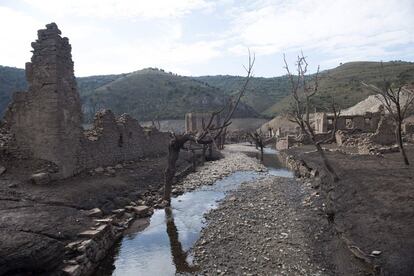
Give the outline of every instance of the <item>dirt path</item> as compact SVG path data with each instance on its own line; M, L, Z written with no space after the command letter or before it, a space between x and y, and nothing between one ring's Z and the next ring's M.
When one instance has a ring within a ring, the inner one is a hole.
M243 184L241 188L227 197L218 207L207 215L208 227L204 229L201 237L194 248L195 262L200 268L200 274L205 275L334 275L333 268L330 264L329 247L333 238L328 223L322 210L323 206L318 194L308 185L298 182L293 179L268 176L255 181Z

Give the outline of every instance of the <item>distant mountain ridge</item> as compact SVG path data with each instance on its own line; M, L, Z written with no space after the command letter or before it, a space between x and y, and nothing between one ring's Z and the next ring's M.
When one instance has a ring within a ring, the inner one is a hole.
M224 105L230 96L234 95L243 84L244 77L227 75L192 77L181 76L154 68L148 68L130 73L124 74L94 76L77 78L78 86L86 119L90 120L95 112L102 108L108 108L119 114L126 112L142 121L156 119L183 119L185 112L198 111L213 111ZM373 93L361 86L361 82L376 83L380 81L380 62L350 62L320 73L319 91L313 99L313 103L321 110L328 110L331 102L331 96L343 108L351 107ZM270 118L278 114L284 113L290 104L290 85L287 76L269 78L255 77L251 79L248 89L236 113L236 117L263 117ZM4 111L13 92L27 88L23 69L0 66L0 116ZM404 73L407 79L414 82L414 62L393 61L384 63L384 72L391 78L395 78Z

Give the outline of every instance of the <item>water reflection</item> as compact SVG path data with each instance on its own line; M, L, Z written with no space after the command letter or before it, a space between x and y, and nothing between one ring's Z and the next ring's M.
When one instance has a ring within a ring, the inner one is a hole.
M172 209L156 210L150 220L149 226L139 232L132 233L129 230L122 240L114 247L114 251L107 258L103 263L95 275L103 276L108 275L136 276L155 275L174 275L178 273L194 272L197 268L192 265L191 258L188 254L189 249L192 247L199 237L202 228L205 222L204 214L213 208L216 208L218 201L225 197L225 193L236 188L243 182L252 180L258 177L259 174L250 171L238 172L217 181L213 186L204 186L195 191L186 193L176 198L173 198L171 203ZM137 226L131 228L139 229L142 222Z
M174 217L171 208L165 208L165 212L167 227L167 232L169 239L170 243L171 253L173 257L173 261L176 268L176 272L193 272L198 269L194 266L190 265L187 261L187 252L184 251L180 242L177 228L174 221Z

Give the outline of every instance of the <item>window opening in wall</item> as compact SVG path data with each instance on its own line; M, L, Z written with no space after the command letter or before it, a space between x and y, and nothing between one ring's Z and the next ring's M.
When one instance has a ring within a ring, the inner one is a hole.
M350 119L346 119L345 121L346 125L346 128L351 129L353 128L353 120L349 118Z
M118 140L118 146L121 147L123 146L123 136L121 133Z

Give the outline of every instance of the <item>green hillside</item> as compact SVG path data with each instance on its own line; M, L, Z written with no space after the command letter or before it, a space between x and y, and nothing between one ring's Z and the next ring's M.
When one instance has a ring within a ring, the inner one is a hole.
M347 108L354 105L368 97L373 92L362 86L361 82L379 84L382 80L380 68L381 66L380 62L349 62L332 69L321 72L320 76L319 91L313 98L313 104L319 110L329 110L332 95L336 102L343 108ZM384 62L384 73L391 81L403 75L410 81L414 81L414 63L410 62L393 61L389 62ZM283 113L289 107L290 97L275 103L262 113L265 115L271 115Z
M27 89L27 84L25 78L25 70L12 67L0 66L0 118L2 117L5 111L14 91L19 91L23 90L23 91Z
M86 119L90 120L95 112L102 108L108 108L119 114L126 112L140 120L163 119L183 119L185 112L215 110L224 104L229 96L237 92L244 82L244 77L226 75L194 77L185 77L155 69L150 68L127 74L95 76L79 78L77 80ZM372 93L361 85L362 80L368 83L378 83L381 79L379 62L350 62L329 70L321 72L320 86L318 94L314 97L313 101L318 110L329 109L331 95L335 97L335 101L343 108L349 107L364 99ZM242 99L243 103L236 114L237 117L272 117L285 111L289 105L290 97L289 83L286 76L270 78L252 78L248 90ZM15 68L0 66L0 116L4 112L13 91L24 90L27 86L24 76L24 70ZM409 81L414 81L414 63L395 61L384 63L384 70L386 75L392 79L403 74Z
M267 78L257 77L252 78L250 82L244 98L242 100L258 112L268 116L273 114L265 114L264 112L276 102L279 102L289 94L289 82L286 76ZM209 85L220 88L228 94L236 93L237 89L244 83L244 77L224 75L220 75L216 76L208 76L196 77L196 79Z
M227 102L228 96L222 90L200 82L188 77L184 77L169 73L156 69L145 69L124 75L98 88L87 91L80 89L85 114L88 119L98 110L102 108L109 108L117 114L128 113L140 120L163 119L182 119L187 112L200 112L216 110L220 108ZM242 104L238 107L235 117L257 117L259 115L252 107Z

